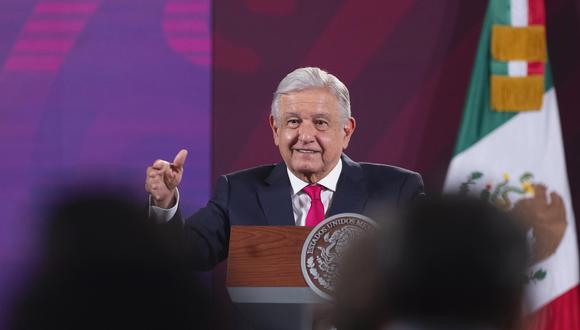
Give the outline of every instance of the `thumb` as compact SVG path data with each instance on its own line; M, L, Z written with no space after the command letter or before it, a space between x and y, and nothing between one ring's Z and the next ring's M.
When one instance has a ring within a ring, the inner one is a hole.
M176 167L183 167L184 164L188 153L188 151L184 149L180 150L173 161L173 165Z

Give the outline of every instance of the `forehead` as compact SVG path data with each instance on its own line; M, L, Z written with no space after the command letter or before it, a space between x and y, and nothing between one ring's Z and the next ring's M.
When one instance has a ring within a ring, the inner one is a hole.
M339 105L336 96L329 90L325 88L315 88L313 89L308 89L296 92L293 92L281 95L279 107L282 114L289 111L296 112L317 112L334 113L338 114L338 109Z

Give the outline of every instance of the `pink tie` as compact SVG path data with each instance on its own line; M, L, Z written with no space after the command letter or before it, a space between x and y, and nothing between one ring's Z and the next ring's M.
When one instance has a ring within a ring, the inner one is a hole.
M303 188L304 192L307 193L311 200L310 207L306 219L306 226L310 227L314 227L324 219L324 208L323 204L321 200L321 194L322 186L317 184L313 185L310 185Z

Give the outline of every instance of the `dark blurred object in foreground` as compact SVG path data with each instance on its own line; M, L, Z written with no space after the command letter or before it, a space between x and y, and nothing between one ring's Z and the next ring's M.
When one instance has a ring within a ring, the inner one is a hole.
M143 208L119 196L96 192L84 192L65 200L54 208L54 213L50 216L44 268L36 282L17 308L13 329L207 329L210 315L209 300L205 291L182 266L182 259L173 243L164 237L160 227L147 223Z
M382 231L375 239L360 243L355 252L346 257L342 282L338 289L336 318L338 329L513 329L519 326L528 257L525 235L516 222L505 213L481 201L458 197L447 196L422 200L395 221L387 222Z

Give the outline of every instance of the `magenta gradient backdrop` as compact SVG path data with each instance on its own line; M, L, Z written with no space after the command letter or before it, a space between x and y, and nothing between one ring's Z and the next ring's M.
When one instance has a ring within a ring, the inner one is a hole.
M318 66L333 72L347 84L351 93L353 115L357 118L358 127L347 153L355 160L394 164L422 172L429 192L440 191L453 149L487 0L402 0L394 1L372 0L320 0L316 1L282 0L246 0L230 2L219 2L214 5L213 131L213 176L261 163L276 162L281 158L273 145L267 121L272 94L278 82L286 73L299 66ZM550 0L546 3L549 52L560 107L570 182L578 210L580 197L580 115L577 96L580 89L580 0Z

